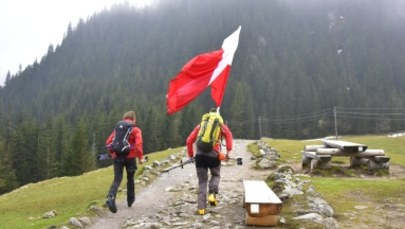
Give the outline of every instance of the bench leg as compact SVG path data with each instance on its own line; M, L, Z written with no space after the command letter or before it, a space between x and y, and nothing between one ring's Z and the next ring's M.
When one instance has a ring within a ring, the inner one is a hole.
M318 167L319 161L314 159L312 159L310 163L310 173L311 173Z
M350 157L350 167L355 167L363 165L368 165L368 163L369 159L365 158L355 157Z
M368 159L367 168L369 171L373 171L379 169L389 169L389 162L382 163L373 161L374 160L369 160Z
M304 156L302 156L301 162L302 168L306 168L310 163L312 159Z

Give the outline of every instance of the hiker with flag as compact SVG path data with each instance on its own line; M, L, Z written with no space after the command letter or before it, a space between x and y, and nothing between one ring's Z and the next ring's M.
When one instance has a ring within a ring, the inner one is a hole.
M135 200L135 189L134 176L137 169L137 166L135 158L138 158L139 163L143 164L143 145L142 132L140 128L136 127L136 119L134 111L128 111L123 115L123 119L116 124L115 128L106 141L106 144L110 155L114 160L114 179L109 190L107 197L106 204L112 213L116 213L117 209L115 200L119 185L120 185L123 178L123 170L125 166L127 176L127 203L128 207L131 207Z
M167 113L170 115L180 110L188 104L205 90L206 88L211 87L211 96L215 103L217 108L213 108L208 113L203 116L201 123L197 125L188 137L186 141L188 156L191 158L195 158L195 162L199 186L197 206L197 213L203 216L206 212L207 202L207 188L208 190L208 202L215 207L218 203L216 196L219 190L221 160L225 160L229 158L229 154L232 149L232 133L224 122L219 112L232 63L239 41L239 37L241 26L240 27L224 40L221 49L211 52L198 55L187 62L176 76L170 80L169 85L168 92L166 96L167 102ZM225 136L226 144L226 152L222 152L221 145L221 138ZM197 149L194 154L193 146L197 140ZM208 181L208 171L210 171L211 176Z
M218 206L217 196L219 189L220 178L221 160L225 160L229 159L229 155L232 150L233 139L232 134L228 127L223 122L222 118L215 108L212 108L208 113L203 115L201 123L197 125L187 138L186 143L188 155L189 158L194 158L198 180L198 184L199 188L197 200L197 214L202 215L206 214L207 200L207 188L208 190L208 201L211 206ZM222 137L225 137L226 143L226 152L221 150L221 143ZM197 149L194 154L193 146L196 141ZM212 176L208 179L208 170Z

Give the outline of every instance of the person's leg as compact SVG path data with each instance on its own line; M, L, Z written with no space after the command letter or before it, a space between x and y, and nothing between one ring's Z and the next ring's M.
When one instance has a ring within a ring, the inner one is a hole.
M200 214L205 214L206 203L207 199L207 195L208 175L208 168L206 160L206 155L205 155L201 153L197 150L197 152L195 158L195 163L198 181L199 188L197 202L197 206L198 210L205 209L201 212L198 213Z
M211 206L217 206L218 204L217 198L216 195L217 194L219 190L220 174L220 165L217 165L219 166L209 168L211 175L211 179L210 177L208 188L209 192L208 201Z
M197 204L198 209L204 209L206 208L207 194L208 173L208 168L206 167L196 167L197 174L199 187L198 195Z
M110 187L110 189L108 195L114 197L115 199L116 195L116 194L120 184L121 184L123 176L123 161L119 159L115 159L114 162L114 179Z
M131 207L133 203L135 200L135 191L134 176L137 168L135 159L133 158L134 159L130 159L126 160L126 164L127 182L127 201L128 207Z
M208 167L210 171L210 177L208 185L208 189L209 193L208 197L208 201L211 206L217 206L218 202L216 198L216 194L218 193L220 180L220 161L218 158L218 154L213 151L208 154L207 153L206 162Z
M110 187L108 194L106 203L108 206L111 212L116 213L117 211L117 209L115 203L116 196L118 189L118 188L121 183L123 176L123 160L121 159L115 159L114 162L114 179Z
M210 169L211 177L209 181L209 184L208 189L210 194L212 193L217 194L219 190L220 176L220 170L221 166L219 165L220 166L212 167Z

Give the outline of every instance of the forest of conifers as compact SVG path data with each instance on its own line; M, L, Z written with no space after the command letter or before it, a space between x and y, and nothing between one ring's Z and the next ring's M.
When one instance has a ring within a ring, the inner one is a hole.
M200 120L203 113L214 107L209 89L181 111L170 116L166 114L166 95L168 83L188 60L199 54L220 49L224 39L241 25L240 38L220 111L236 138L257 139L261 137L304 139L338 134L360 134L383 133L405 130L405 13L405 4L398 0L387 1L373 0L254 0L172 0L158 2L150 7L138 9L126 4L120 4L82 20L76 25L68 25L63 41L55 47L51 44L42 58L16 73L9 73L4 86L0 88L0 194L25 184L55 177L78 175L112 162L95 162L95 155L106 152L105 141L116 123L127 110L135 110L138 125L143 131L145 153L184 145L188 134Z

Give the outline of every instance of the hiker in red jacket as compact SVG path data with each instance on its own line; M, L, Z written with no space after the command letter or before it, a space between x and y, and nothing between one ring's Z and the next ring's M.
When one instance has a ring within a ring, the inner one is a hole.
M127 201L128 207L131 207L135 199L135 190L134 177L137 167L135 158L138 158L139 163L142 164L143 162L143 146L142 133L141 129L135 126L136 122L135 111L127 111L123 117L123 121L131 126L128 139L130 149L127 155L122 156L112 150L112 144L114 140L116 128L107 139L106 144L109 149L109 153L114 160L114 179L109 190L107 197L106 203L109 208L111 212L116 213L117 209L115 202L117 191L120 185L123 178L123 170L125 166L127 177Z
M206 212L207 200L207 188L208 190L208 201L211 206L216 206L218 203L216 196L219 190L221 161L229 159L229 155L232 149L233 139L232 134L228 127L223 123L219 125L220 127L220 132L218 139L225 137L226 145L226 153L221 151L221 140L217 140L211 151L205 152L198 146L195 155L193 149L193 144L197 140L200 130L202 124L197 125L187 138L186 142L188 157L195 158L195 163L199 186L197 205L197 213L203 216ZM210 171L211 176L208 181L208 171ZM216 112L215 107L209 112ZM222 117L220 117L218 112L218 115L222 121Z

